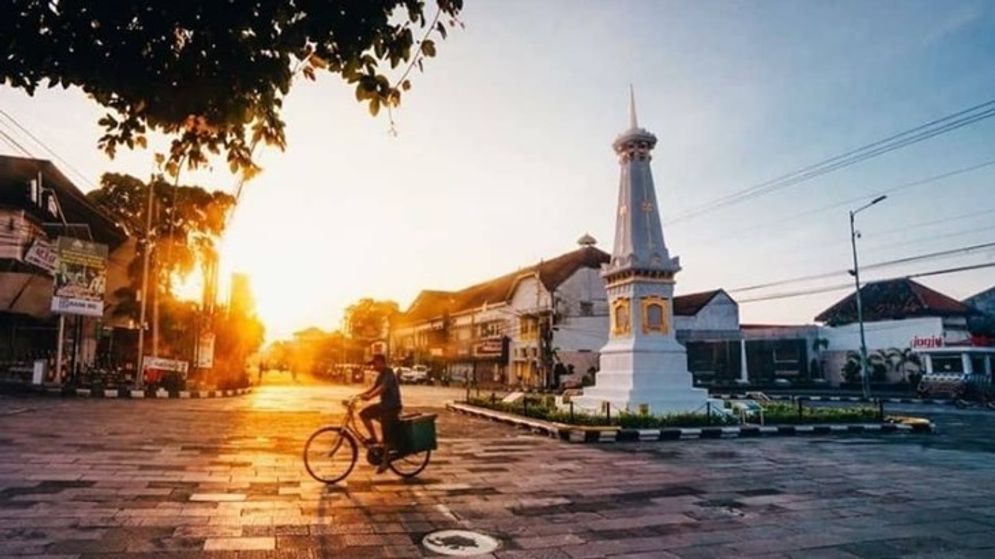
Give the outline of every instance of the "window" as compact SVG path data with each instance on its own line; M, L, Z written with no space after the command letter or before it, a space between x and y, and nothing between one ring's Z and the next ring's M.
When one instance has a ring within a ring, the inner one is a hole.
M579 312L580 316L593 316L593 302L589 301L581 301L579 304Z
M670 330L668 307L669 301L665 298L656 296L642 297L642 325L643 333L649 333L654 332L664 334L669 334Z
M535 317L521 317L519 320L519 338L523 340L529 340L537 338L538 332L538 319Z
M620 298L612 301L612 336L625 336L630 334L631 330L631 316L628 298Z
M931 359L932 360L933 370L936 373L963 373L963 362L960 355L933 355Z
M773 349L773 359L775 363L785 363L796 364L800 361L800 356L797 345L789 345L785 344L777 346Z
M478 327L478 338L491 338L500 336L503 330L501 321L491 321L489 322L481 323Z

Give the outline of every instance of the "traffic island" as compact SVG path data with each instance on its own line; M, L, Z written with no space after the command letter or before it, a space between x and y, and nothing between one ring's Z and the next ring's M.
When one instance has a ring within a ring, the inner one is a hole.
M116 389L86 388L51 388L44 390L43 394L54 396L88 398L119 399L202 399L232 397L245 395L251 393L251 386L246 388L209 390L133 390L124 388Z
M874 403L881 402L893 404L954 405L957 400L946 398L880 397L868 398L857 396L835 395L803 395L781 394L764 394L767 399L773 401L799 401L842 403ZM714 393L713 397L725 400L749 400L754 398L749 394L745 393Z
M466 403L451 402L447 404L447 408L458 413L507 424L541 435L573 443L594 443L639 442L742 438L780 436L874 434L883 433L929 433L934 431L934 424L925 419L899 416L886 416L882 421L842 422L826 421L808 423L753 425L753 424L735 425L675 426L643 428L618 425L579 425L528 417L514 413Z

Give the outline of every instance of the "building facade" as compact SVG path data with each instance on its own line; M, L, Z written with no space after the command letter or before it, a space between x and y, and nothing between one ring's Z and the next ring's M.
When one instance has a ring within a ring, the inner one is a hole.
M426 364L436 371L447 371L454 379L476 378L480 384L539 387L554 384L552 370L558 362L577 373L598 371L600 350L608 340L610 324L607 294L600 268L611 256L595 247L594 239L585 234L576 250L505 275L458 291L422 291L392 326L390 340L392 360L409 364ZM723 290L674 297L674 322L677 338L690 347L703 351L725 341L739 339L738 306ZM710 363L701 365L700 371L712 371L716 368Z
M117 325L114 312L117 302L111 294L127 282L127 268L134 254L134 246L123 227L89 201L83 193L49 161L0 155L0 223L4 223L0 238L0 378L12 381L39 382L38 371L43 370L44 381L57 382L84 366L93 364L102 345L106 353L113 345L112 333ZM108 251L102 318L67 315L62 327L64 363L62 372L54 371L55 355L58 346L59 318L51 311L56 267L55 246L60 236L103 245Z

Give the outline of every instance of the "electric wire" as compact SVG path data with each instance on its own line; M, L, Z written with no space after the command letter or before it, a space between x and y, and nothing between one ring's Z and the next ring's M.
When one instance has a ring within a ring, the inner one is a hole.
M995 241L980 244L917 255L910 256L887 261L878 262L860 267L864 270L870 270L877 269L926 260L962 255L986 249L995 248ZM848 273L848 270L837 270L835 271L801 276L753 285L730 289L729 292L742 292L751 291L795 283L805 282L810 280L830 278Z
M80 178L90 186L96 190L97 185L72 164L61 156L35 135L30 130L24 126L15 118L3 109L0 109L0 116L4 116L8 120L37 145L56 159L63 164L79 178Z
M667 221L668 225L676 224L701 215L772 192L786 188L864 161L926 140L958 129L995 116L995 99L988 101L912 128L854 149L736 192L725 195L686 211Z
M809 289L778 293L736 300L738 304L742 304L781 299L826 293L848 289L854 289L854 284L850 282L845 284L838 284L830 286L822 286ZM927 277L995 267L995 261L977 264L922 272L890 278L870 280L864 284L895 280L909 278Z
M745 233L776 228L783 228L783 224L803 219L807 217L867 200L872 194L850 198L812 209L776 220L766 220L748 227L737 229L731 232L705 239L701 242L707 243L726 241L741 241ZM955 176L972 172L995 165L995 158L986 161L921 179L896 185L877 192L877 195L889 195L904 190L928 184Z

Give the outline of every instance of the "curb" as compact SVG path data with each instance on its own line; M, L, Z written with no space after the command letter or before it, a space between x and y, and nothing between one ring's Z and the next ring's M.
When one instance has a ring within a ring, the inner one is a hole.
M47 396L95 399L131 399L138 400L145 399L149 400L160 399L204 399L242 396L252 392L252 387L247 388L224 390L201 390L170 392L163 390L159 390L154 393L149 393L144 391L121 389L117 390L89 389L79 388L65 392L57 388L46 388L36 394Z
M797 401L854 402L876 403L879 401L886 403L919 404L953 405L955 400L947 399L898 398L893 397L879 398L871 398L869 399L857 396L795 396L794 395L767 395L769 399L775 401ZM727 400L754 399L745 394L716 393L711 395L713 397Z
M684 440L749 438L756 437L877 433L930 433L936 429L932 422L906 424L892 423L828 424L718 426L714 427L642 429L611 427L578 427L562 424L524 418L510 414L452 402L446 404L447 409L467 415L486 419L519 427L534 433L572 443L650 442Z

